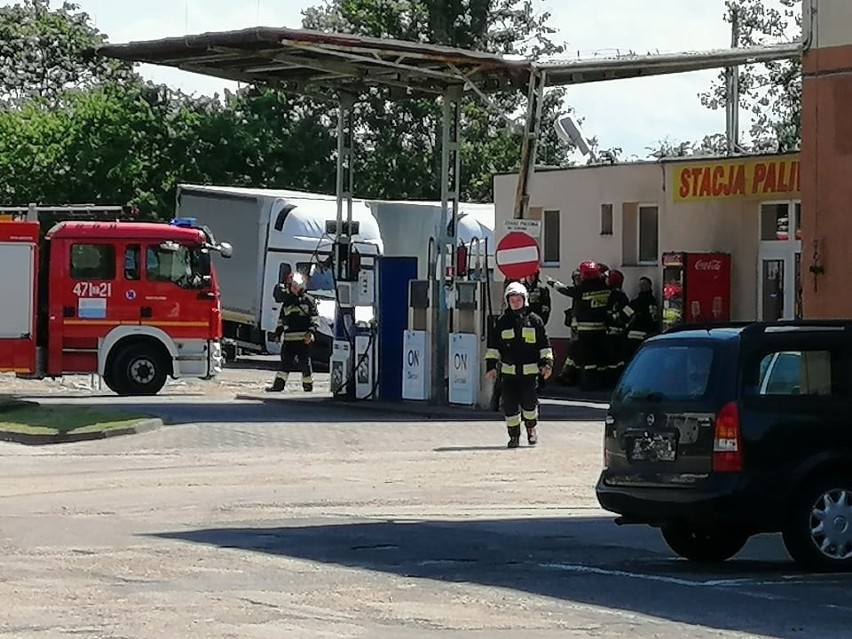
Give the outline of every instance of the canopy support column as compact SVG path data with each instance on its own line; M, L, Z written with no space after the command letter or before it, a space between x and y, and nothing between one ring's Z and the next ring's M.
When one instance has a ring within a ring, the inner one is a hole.
M455 257L460 189L460 142L461 136L460 107L464 86L451 86L446 90L443 100L441 186L442 212L438 244L438 273L429 275L436 278L445 286L437 285L437 328L431 336L432 360L431 401L435 404L448 404L448 388L445 383L447 378L451 327L450 314L450 301L454 293L455 267Z

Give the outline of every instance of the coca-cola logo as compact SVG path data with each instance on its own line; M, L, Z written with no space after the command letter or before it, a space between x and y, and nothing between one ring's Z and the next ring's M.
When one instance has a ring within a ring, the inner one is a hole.
M695 266L695 270L708 271L721 271L722 267L722 261L717 259L712 260L700 260L696 261Z

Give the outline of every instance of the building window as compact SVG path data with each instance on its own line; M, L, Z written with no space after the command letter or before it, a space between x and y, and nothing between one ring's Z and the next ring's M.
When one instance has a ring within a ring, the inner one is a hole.
M601 204L601 228L600 235L613 235L613 204Z
M544 210L543 215L543 262L546 264L558 264L560 261L560 212L555 210Z
M640 206L638 212L638 261L641 263L657 263L658 259L659 245L659 231L658 206Z
M70 271L71 278L77 280L114 280L116 273L116 255L114 246L106 244L74 244L71 248Z

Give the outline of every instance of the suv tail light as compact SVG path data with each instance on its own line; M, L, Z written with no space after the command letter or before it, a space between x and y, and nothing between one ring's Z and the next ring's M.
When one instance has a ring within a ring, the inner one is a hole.
M714 438L712 467L714 472L739 472L743 470L743 460L742 441L738 405L734 402L730 402L721 408L716 418Z

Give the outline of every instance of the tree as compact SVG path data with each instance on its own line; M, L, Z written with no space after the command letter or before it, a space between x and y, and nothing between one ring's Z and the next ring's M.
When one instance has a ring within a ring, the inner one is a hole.
M325 5L306 10L303 23L306 28L347 32L358 35L416 41L504 54L520 54L535 58L563 51L548 38L554 31L547 26L549 13L536 14L527 0L396 0L390 3L379 0L325 0ZM440 195L439 175L441 156L439 126L442 120L440 100L412 99L389 103L373 93L360 103L357 110L359 137L356 169L357 191L364 196L391 199L438 199ZM493 173L515 170L519 163L521 137L516 123L517 113L524 113L525 96L515 93L492 95L493 108L486 107L479 99L466 98L462 107L461 196L465 200L486 201L491 200L491 181ZM542 138L539 145L539 163L561 166L566 163L568 150L557 140L552 124L563 111L563 90L550 90L544 102Z
M753 123L749 132L750 143L743 145L755 152L774 151L782 152L799 148L801 136L801 111L802 77L801 60L797 58L740 67L741 108L752 115ZM753 46L800 36L802 32L801 0L726 0L726 21L731 22L736 13L739 21L740 46ZM723 72L710 91L701 95L702 104L711 109L725 108L726 100L725 76Z
M0 7L0 106L16 104L28 98L39 98L52 105L70 89L85 89L107 81L125 81L130 75L130 65L99 58L88 57L86 53L92 47L105 41L107 37L91 25L89 16L76 4L66 1L56 10L51 9L49 0L24 0L19 4Z

